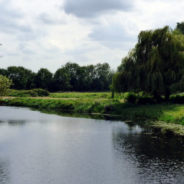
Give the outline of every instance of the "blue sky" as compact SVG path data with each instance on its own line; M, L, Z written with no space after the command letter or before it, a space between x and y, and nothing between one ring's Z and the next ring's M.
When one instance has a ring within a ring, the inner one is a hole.
M0 46L0 55L4 56L0 58L1 68L6 68L9 66L23 66L36 72L41 68L46 68L53 72L64 64L69 61L84 65L108 62L114 70L121 63L121 59L126 56L128 52L132 49L137 41L137 36L141 30L148 30L162 27L168 25L173 28L175 27L177 22L184 21L184 1L178 0L173 1L169 0L131 0L127 1L123 0L30 0L0 0L0 42L3 46Z

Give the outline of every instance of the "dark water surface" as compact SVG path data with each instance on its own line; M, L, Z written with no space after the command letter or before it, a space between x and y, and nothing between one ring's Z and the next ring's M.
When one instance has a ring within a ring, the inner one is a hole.
M184 184L184 147L179 139L169 138L161 138L147 135L145 130L141 129L138 125L129 125L119 121L110 121L80 118L68 117L46 114L25 108L5 107L0 107L0 184L160 184Z

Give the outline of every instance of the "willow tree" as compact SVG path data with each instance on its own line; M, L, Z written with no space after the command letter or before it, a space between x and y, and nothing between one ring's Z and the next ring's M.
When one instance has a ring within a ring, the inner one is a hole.
M113 91L118 92L136 91L138 92L142 91L148 93L152 93L156 98L160 95L165 95L165 100L169 99L170 94L175 92L184 90L184 35L180 31L176 30L172 31L167 25L165 28L147 31L142 31L138 36L138 42L135 46L135 48L130 51L127 57L124 58L120 67L119 68L119 72L114 75L112 84L113 88Z

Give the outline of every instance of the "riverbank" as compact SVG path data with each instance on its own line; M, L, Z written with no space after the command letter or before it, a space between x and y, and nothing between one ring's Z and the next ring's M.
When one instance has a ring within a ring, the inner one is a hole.
M162 129L161 132L168 131L173 131L177 135L184 136L184 105L180 104L172 104L166 103L147 105L142 105L126 103L123 103L117 99L116 100L104 99L106 100L100 99L71 99L65 100L67 99L52 99L30 98L12 98L14 99L6 100L6 104L10 106L17 106L30 107L38 109L45 109L50 110L54 109L61 110L70 111L78 113L102 114L116 115L120 116L125 120L138 121L142 124L149 127L156 127Z

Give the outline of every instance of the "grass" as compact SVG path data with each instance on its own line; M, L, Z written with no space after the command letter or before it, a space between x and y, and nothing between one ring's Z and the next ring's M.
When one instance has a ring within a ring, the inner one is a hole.
M9 105L18 106L24 106L38 108L55 109L59 109L73 111L79 112L96 113L105 113L106 109L104 108L109 105L111 101L107 100L95 101L91 99L81 99L73 100L71 99L67 100L49 99L43 99L25 98L13 98L15 99L11 99L8 103Z
M77 98L93 99L111 99L111 92L59 92L55 93L49 93L48 97L53 98L68 98L73 99ZM17 90L11 89L8 95L6 96L17 97L33 97L44 96L48 96L46 95L39 95L38 91L37 91L38 89L28 90ZM123 100L127 95L129 93L126 93L122 94L117 94L115 97L115 99L119 99ZM43 90L41 89L39 89L39 90Z
M168 130L172 129L184 135L184 99L183 94L180 96L173 95L170 102L157 104L156 103L150 104L146 103L151 101L146 98L147 102L144 99L145 105L137 103L134 104L130 103L122 103L122 99L126 100L128 95L124 94L121 96L117 96L116 99L111 99L111 92L87 93L66 92L64 93L50 93L48 98L40 98L18 97L7 101L8 105L15 106L19 106L30 107L38 109L46 109L50 112L57 109L60 110L70 111L78 113L102 114L106 114L115 115L121 116L122 119L143 122L143 124L148 121L147 125L152 126L153 125L159 127L163 125L164 130L168 129ZM21 93L25 95L28 91L14 91L10 93L21 97Z
M46 99L23 98L14 98L9 101L8 104L14 106L24 106L38 108L43 109L41 108L50 109L59 109L77 112L88 113L96 113L105 114L120 115L125 119L136 120L147 121L145 120L156 121L163 121L168 123L184 125L184 105L180 104L170 104L166 103L149 105L142 105L126 103L123 103L116 99L114 100L97 100L84 98L80 98L76 100L68 99L70 100Z
M24 90L17 90L11 89L8 95L6 96L17 97L36 97L41 96L39 97L48 96L49 94L49 92L45 90L41 89Z
M85 92L81 93L77 92L64 92L62 93L50 93L50 95L49 96L53 98L105 98L110 99L111 97L111 93L109 92Z

